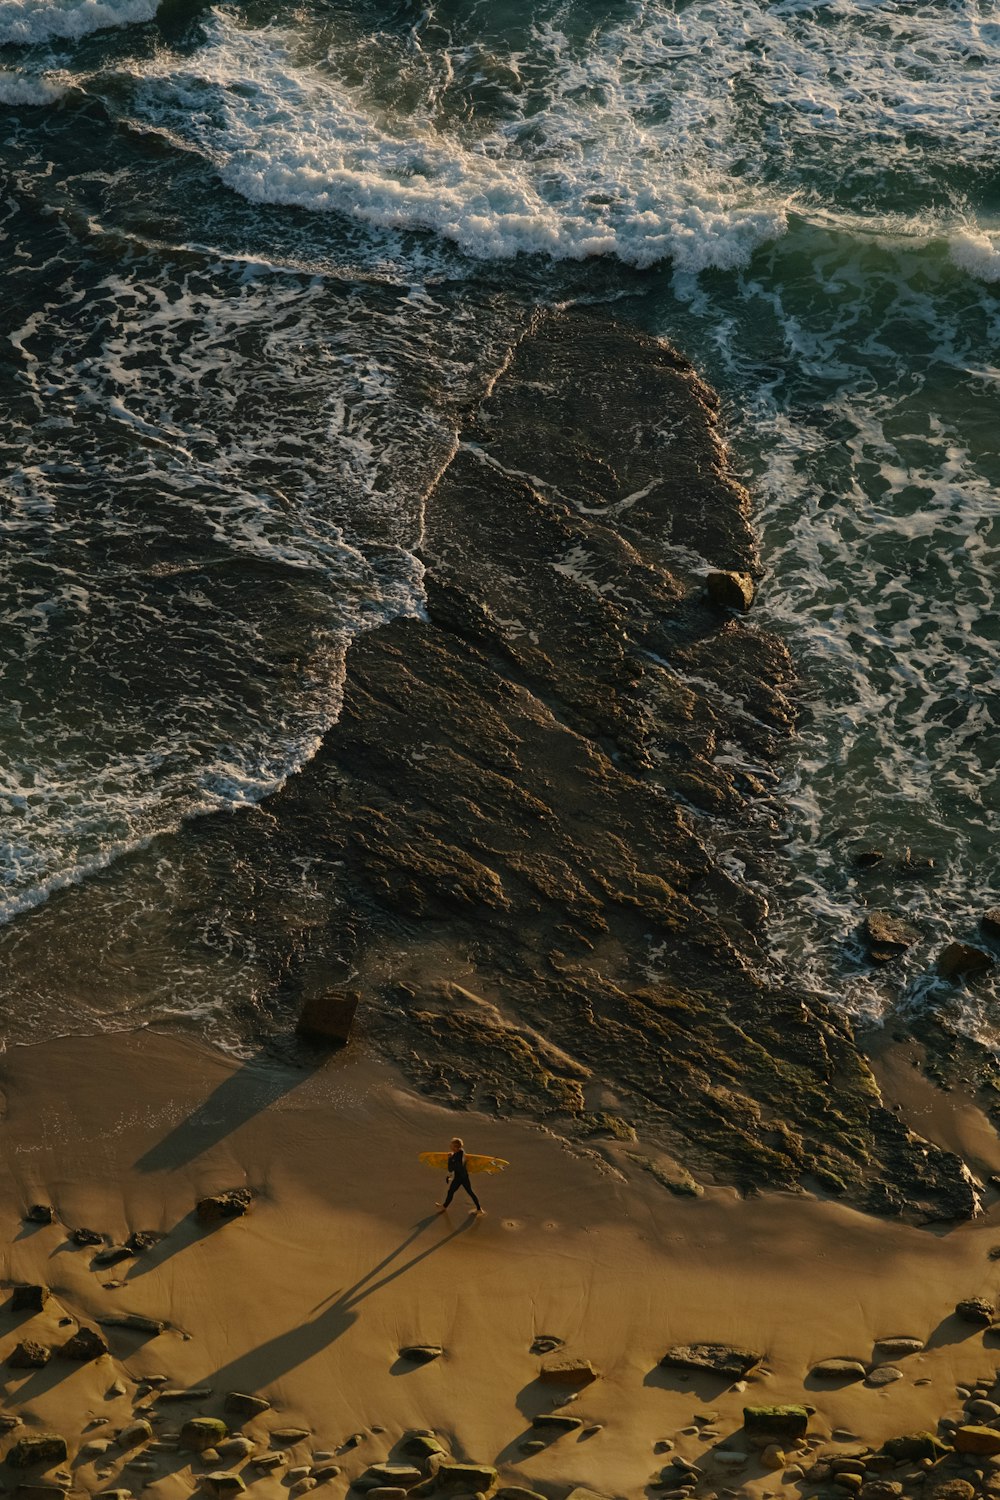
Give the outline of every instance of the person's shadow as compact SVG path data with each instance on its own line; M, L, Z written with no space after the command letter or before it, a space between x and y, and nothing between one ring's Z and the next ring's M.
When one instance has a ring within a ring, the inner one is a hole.
M233 1390L257 1391L313 1357L338 1339L357 1319L357 1308L365 1299L403 1275L478 1222L472 1217L392 1270L387 1269L440 1218L435 1214L420 1220L401 1243L350 1287L317 1304L313 1311L330 1303L310 1321L278 1335L200 1380L198 1384L207 1384L224 1393Z

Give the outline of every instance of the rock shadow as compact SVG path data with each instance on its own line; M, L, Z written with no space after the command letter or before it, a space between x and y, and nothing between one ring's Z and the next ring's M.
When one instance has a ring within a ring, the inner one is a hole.
M732 1377L713 1374L709 1372L689 1371L675 1367L656 1364L644 1377L642 1385L671 1391L680 1394L690 1394L696 1396L699 1402L709 1405L716 1401L737 1383Z
M953 1313L945 1317L930 1334L925 1345L926 1350L943 1347L966 1341L984 1333L987 1329L968 1322Z
M262 1049L221 1083L190 1115L135 1161L136 1170L149 1173L170 1170L186 1165L305 1082L320 1064L318 1060L310 1067L292 1069L275 1063Z

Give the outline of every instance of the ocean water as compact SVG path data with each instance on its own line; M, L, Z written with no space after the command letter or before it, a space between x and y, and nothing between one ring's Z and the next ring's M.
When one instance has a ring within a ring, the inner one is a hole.
M766 569L758 616L789 638L802 672L803 722L794 768L783 790L787 815L770 961L860 1018L937 1004L992 1044L991 983L967 991L933 978L933 956L948 938L976 938L979 913L1000 898L996 819L1000 380L1000 3L954 0L613 0L308 0L296 5L157 0L0 0L0 138L5 295L0 312L0 953L24 951L53 891L92 880L135 848L150 850L144 878L103 898L122 905L116 1001L80 1002L87 1024L184 1015L225 1035L227 996L265 981L227 948L199 966L176 935L150 938L156 895L178 877L159 841L186 820L213 809L254 805L308 757L337 714L344 657L358 631L422 607L421 499L453 450L462 413L501 362L520 312L534 301L590 301L677 342L721 391L735 464L757 496ZM866 903L910 913L924 936L889 978L866 967L855 932ZM931 878L905 881L894 868L907 849L936 861ZM884 848L884 866L862 876L851 863L858 844Z

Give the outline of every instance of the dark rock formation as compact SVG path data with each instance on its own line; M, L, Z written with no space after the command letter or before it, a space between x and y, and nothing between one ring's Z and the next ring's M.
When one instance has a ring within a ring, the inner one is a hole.
M12 1468L24 1469L39 1465L49 1466L66 1461L68 1456L67 1444L64 1438L54 1433L38 1432L18 1438L6 1454L6 1464Z
M989 936L995 939L1000 939L1000 906L990 908L984 912L980 920L984 932Z
M995 961L992 954L980 948L961 942L950 942L939 954L936 967L939 974L945 978L970 977L985 973L993 967Z
M248 1188L236 1188L202 1198L196 1205L196 1214L199 1222L208 1226L243 1216L249 1211L253 1198L253 1191Z
M884 911L871 911L862 923L862 934L867 944L871 960L876 963L887 963L899 957L919 939L919 934L911 924Z
M42 1367L47 1364L51 1356L51 1351L46 1347L32 1340L24 1340L16 1345L6 1358L7 1365L13 1368L25 1369Z
M49 1290L46 1286L34 1284L17 1284L12 1289L10 1307L12 1312L38 1312L43 1309L50 1295Z
M125 1248L133 1255L139 1255L152 1248L163 1238L162 1234L156 1231L132 1231L125 1242Z
M60 1357L81 1363L90 1361L108 1353L108 1345L102 1335L95 1330L85 1326L80 1328L57 1351Z
M415 1363L422 1364L428 1363L440 1358L444 1351L440 1345L422 1344L402 1346L398 1351L399 1358Z
M104 1242L104 1237L100 1232L84 1227L70 1230L70 1238L77 1246L101 1246Z
M749 610L753 602L755 590L753 580L749 572L725 571L714 571L708 574L706 581L707 592L711 603L720 608L743 613Z
M297 1032L306 1038L344 1045L349 1039L360 997L355 991L331 988L318 992L307 997L297 1022Z
M963 1321L977 1327L987 1327L992 1324L996 1316L996 1309L992 1303L984 1298L975 1297L960 1301L955 1307L955 1315Z
M447 1105L535 1117L557 1132L589 1139L597 1128L585 1086L597 1077L616 1094L620 1121L701 1177L712 1174L743 1187L815 1185L881 1211L946 1216L973 1208L959 1160L915 1139L884 1104L848 1023L797 986L763 977L762 940L778 825L768 796L792 726L790 661L783 645L740 613L720 612L706 596L705 577L714 572L760 577L748 496L729 471L717 428L718 400L684 359L660 341L589 313L541 313L519 333L478 404L458 417L454 454L424 499L425 617L399 618L355 638L348 653L341 715L314 759L260 810L194 822L179 835L204 875L191 901L252 936L255 967L275 978L251 1022L278 1030L332 989L364 996L354 1026L416 1086ZM287 878L290 869L310 871L303 893Z
M48 1225L54 1223L56 1219L55 1209L51 1205L43 1204L36 1204L29 1207L24 1216L25 1222L41 1225Z

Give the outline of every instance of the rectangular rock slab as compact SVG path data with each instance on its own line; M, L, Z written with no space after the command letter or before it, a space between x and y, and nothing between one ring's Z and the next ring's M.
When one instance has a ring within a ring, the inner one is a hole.
M745 1434L749 1443L756 1448L765 1448L772 1444L798 1440L805 1436L808 1430L809 1410L799 1405L751 1406L743 1409Z
M360 997L355 991L330 989L308 997L303 1005L296 1027L297 1032L308 1039L343 1045L349 1040Z
M727 1345L708 1343L677 1346L668 1349L659 1362L661 1367L676 1368L708 1373L734 1380L743 1379L759 1365L764 1358L762 1354Z

